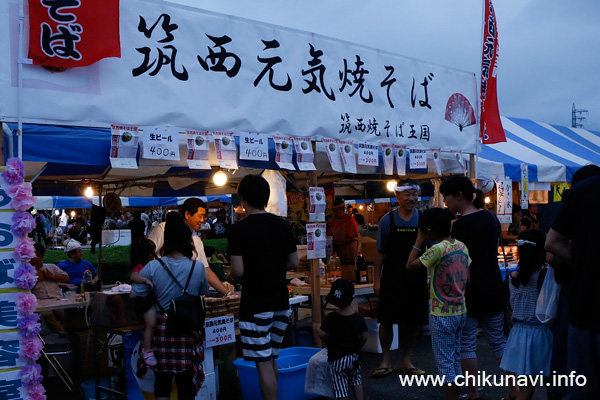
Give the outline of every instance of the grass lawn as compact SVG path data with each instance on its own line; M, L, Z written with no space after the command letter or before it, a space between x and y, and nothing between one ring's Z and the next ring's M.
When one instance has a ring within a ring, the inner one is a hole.
M92 254L90 249L83 249L83 259L89 261L92 265L100 270L101 281L105 284L111 284L117 281L124 282L131 270L130 261L130 246L111 246L102 248L102 264L99 268L98 255L99 251L96 247L96 254ZM66 252L59 250L47 250L44 259L45 263L56 264L61 261L67 260ZM203 241L204 245L214 247L216 251L225 253L227 249L227 239L210 239Z

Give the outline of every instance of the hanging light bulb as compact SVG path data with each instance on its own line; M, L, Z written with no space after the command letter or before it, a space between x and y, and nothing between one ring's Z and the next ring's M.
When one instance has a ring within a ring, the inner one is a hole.
M60 212L57 208L55 211L55 215L58 216L60 215Z
M218 186L222 186L226 184L228 179L226 174L221 170L218 170L213 176L213 183Z
M362 210L364 208L362 204L360 206L359 204L359 209Z
M73 210L73 212L72 210L70 214L72 219L73 218L76 216L76 212Z
M397 185L397 181L393 180L391 180L386 183L386 184L387 189L391 192L394 192Z
M489 204L491 201L490 197L488 196L486 196L484 200L485 204Z
M92 197L94 194L93 190L91 186L88 186L85 191L84 193L85 195L88 199Z

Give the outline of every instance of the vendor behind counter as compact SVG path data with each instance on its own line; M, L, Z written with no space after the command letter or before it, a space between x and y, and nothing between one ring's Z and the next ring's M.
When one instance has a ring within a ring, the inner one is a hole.
M358 225L355 219L349 214L345 214L345 202L342 200L335 200L332 207L333 216L329 224L328 235L333 236L333 251L337 253L340 258L342 264L351 264L353 265L358 254L358 244L357 240L358 234Z

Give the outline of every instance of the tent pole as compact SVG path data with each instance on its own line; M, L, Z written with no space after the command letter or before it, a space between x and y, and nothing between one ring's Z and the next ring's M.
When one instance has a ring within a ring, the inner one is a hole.
M22 102L23 64L23 46L24 24L24 11L23 4L24 0L20 0L20 5L18 17L19 21L18 60L17 59L18 67L17 71L18 73L18 80L17 103L17 121L18 125L17 132L17 138L18 158L22 160Z
M101 232L98 244L98 273L100 276L100 269L102 261L102 255L103 235L103 230L101 230ZM102 207L102 185L103 184L99 183L98 190L99 207ZM102 226L104 223L104 221L102 221Z
M321 323L321 309L320 280L318 259L313 259L311 262L311 287L312 309L312 324L314 341L317 348L323 347L323 344L318 334ZM317 176L315 171L309 172L307 182L309 187L317 187ZM315 144L313 141L313 147Z

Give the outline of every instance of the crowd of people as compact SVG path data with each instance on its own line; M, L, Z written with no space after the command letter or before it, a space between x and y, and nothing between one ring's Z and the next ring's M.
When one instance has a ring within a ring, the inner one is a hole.
M36 210L35 214L36 228L30 235L35 241L44 245L48 248L65 245L68 240L73 239L84 245L93 242L91 231L92 218L87 218L81 214L68 220L64 211L61 215L53 215L51 219L44 210ZM107 214L102 223L102 230L125 229L131 230L132 243L148 234L163 221L165 211L159 208L149 210L121 211L115 213ZM209 213L198 229L204 236L217 239L228 237L229 225L227 213L224 209L219 209L214 213Z
M507 375L527 376L577 372L586 378L586 386L547 385L548 398L593 399L600 383L600 322L593 310L595 244L598 239L592 214L586 222L575 216L576 210L590 208L600 192L600 167L590 166L582 168L573 178L573 188L565 194L563 203L548 236L536 227L540 220L533 206L521 220L519 210L514 210L518 225L509 227L508 233L516 237L519 253L519 269L503 279L498 263L498 247L506 237L496 216L483 208L482 193L464 176L450 176L439 187L447 208L432 208L422 212L416 208L420 188L416 181L406 180L394 187L399 207L381 218L378 233L374 291L379 297L379 337L382 350L381 364L371 373L378 378L396 371L419 376L427 373L412 362L412 352L421 327L428 324L439 375L445 376L444 398L458 399L457 376L478 375L477 334L482 330L502 372ZM166 327L165 311L182 290L197 295L205 294L210 285L222 296L236 296L210 269L203 243L196 233L207 225L207 205L198 198L190 198L175 212L166 213L165 220L149 230L142 213L135 213L129 224L136 237L132 247L132 294L146 300L136 300L147 324L141 353L146 364L155 369L155 396L167 399L171 390L170 382L175 379L181 399L194 397L203 380L202 363L203 357L202 334L199 330L174 337ZM256 363L261 394L266 399L277 399L277 359L290 314L285 270L298 267L297 245L290 224L265 210L271 189L261 176L249 175L241 180L237 190L247 217L218 232L227 234L232 277L241 281L240 329L243 357ZM319 333L328 345L335 398L347 398L351 387L357 400L363 398L359 352L365 340L366 324L354 307L352 283L341 279L335 281L326 300L338 309L325 317ZM96 269L83 259L79 240L85 221L75 221L65 248L67 259L56 266L43 263L45 247L38 242L34 261L40 280L33 292L41 296L52 296L60 283L80 284L84 270L89 269L97 280ZM558 316L553 326L539 321L535 314L535 305L548 268L554 268L557 283L563 284ZM356 220L344 211L344 203L335 203L331 229L344 258L355 257ZM507 399L530 399L536 387L531 380L517 385L507 384ZM394 325L398 325L400 352L399 368L394 368L391 350ZM466 384L469 399L481 399L478 386ZM60 315L44 315L57 330L61 332ZM507 312L513 324L508 338L505 333ZM214 220L223 222L221 214Z

